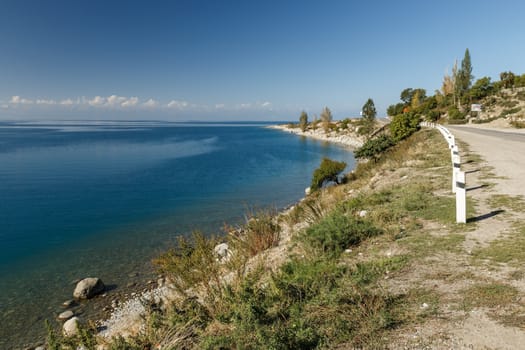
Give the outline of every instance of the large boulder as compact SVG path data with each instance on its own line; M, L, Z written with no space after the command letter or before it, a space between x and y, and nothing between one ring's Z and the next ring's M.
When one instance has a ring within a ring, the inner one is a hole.
M81 299L88 299L93 297L103 292L105 289L104 283L100 279L95 277L96 278L85 278L78 282L73 293L74 298Z

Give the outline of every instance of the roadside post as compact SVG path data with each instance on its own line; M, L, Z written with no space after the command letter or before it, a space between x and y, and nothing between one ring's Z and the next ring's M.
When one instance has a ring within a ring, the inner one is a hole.
M460 171L460 158L458 154L454 155L453 153L452 158L452 193L456 193L457 189L458 177L457 179L458 174Z
M457 179L456 188L456 223L466 223L466 197L465 172L458 171L456 175L456 181Z

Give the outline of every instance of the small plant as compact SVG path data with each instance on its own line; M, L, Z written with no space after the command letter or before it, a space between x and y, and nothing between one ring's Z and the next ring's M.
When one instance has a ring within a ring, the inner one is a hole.
M513 120L509 123L514 127L520 129L525 128L525 122L522 118L522 120Z
M313 191L317 190L322 187L323 183L326 181L336 181L339 174L344 170L346 166L346 162L340 162L332 160L328 158L323 158L321 163L319 167L314 171L312 180L310 188Z
M517 108L506 109L501 112L499 116L500 118L505 117L509 115L517 113L521 111L521 107L515 107Z

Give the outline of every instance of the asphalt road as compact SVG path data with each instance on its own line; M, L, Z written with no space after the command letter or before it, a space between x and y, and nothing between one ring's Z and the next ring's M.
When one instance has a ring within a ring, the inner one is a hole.
M471 150L483 157L486 162L495 169L493 171L498 177L495 181L498 192L513 195L520 195L525 196L525 132L521 130L516 131L512 130L500 130L486 129L464 126L447 126L457 139L461 140L469 144Z

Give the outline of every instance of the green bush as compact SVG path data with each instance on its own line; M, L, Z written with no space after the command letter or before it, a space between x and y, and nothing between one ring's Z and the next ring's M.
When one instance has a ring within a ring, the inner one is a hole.
M367 158L375 158L395 144L395 143L391 137L386 135L382 135L375 138L369 140L359 148L354 151L354 157L358 159Z
M436 110L429 110L426 116L427 117L426 119L432 122L433 122L437 121L440 117L440 112Z
M319 167L314 171L312 181L310 187L312 191L318 190L322 185L324 181L335 181L340 173L344 170L346 166L346 162L340 162L332 160L328 158L323 158L321 163Z
M452 120L464 120L465 118L465 114L458 110L460 109L456 108L458 107L452 106L448 109L448 113L449 121Z
M314 249L321 252L326 256L330 258L336 258L348 247L359 244L364 239L380 234L381 230L375 227L368 221L347 216L340 211L334 211L318 223L308 228L305 232L304 238L308 245Z
M395 116L390 124L390 130L393 140L396 142L406 138L418 130L420 120L420 116L414 113L404 113Z

